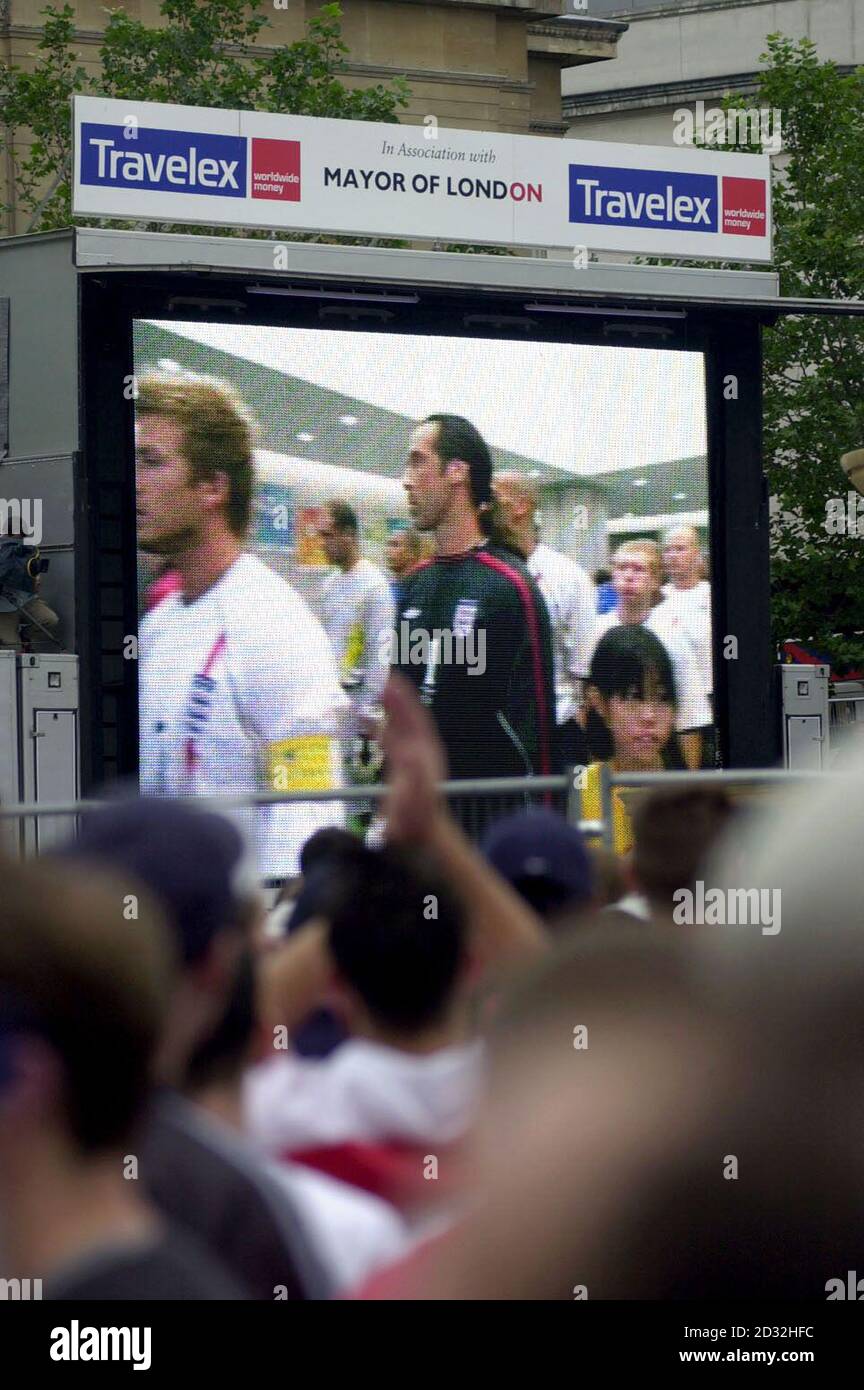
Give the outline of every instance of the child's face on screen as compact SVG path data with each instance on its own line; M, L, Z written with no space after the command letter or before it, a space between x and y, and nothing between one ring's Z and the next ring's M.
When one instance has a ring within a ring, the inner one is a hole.
M641 771L658 770L662 767L662 752L673 731L675 712L672 702L656 681L647 680L641 695L634 690L627 695L612 695L602 701L602 715L610 732L614 748L613 758L621 770Z

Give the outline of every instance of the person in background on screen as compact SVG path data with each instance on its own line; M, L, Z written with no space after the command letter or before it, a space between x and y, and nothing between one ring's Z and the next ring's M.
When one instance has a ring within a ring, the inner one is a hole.
M693 643L682 624L666 606L661 593L661 561L659 546L652 540L632 540L619 545L613 558L613 579L618 599L617 608L598 620L596 631L598 638L618 624L643 624L653 632L668 650L675 674L675 684L678 697L677 729L686 766L692 769L700 767L703 731L711 724L712 715L699 671L697 654Z
M143 617L139 632L140 766L142 792L153 795L209 795L301 790L341 785L337 736L344 731L348 708L325 631L296 590L243 547L250 522L254 482L253 421L232 388L212 378L152 373L141 377L136 405L138 548L165 560L183 584ZM238 814L257 843L260 872L275 878L296 872L300 845L316 828L334 820L334 807L326 802L277 805Z
M398 617L393 666L414 683L433 716L444 743L453 778L521 776L554 772L557 761L551 631L546 603L520 555L519 546L493 492L493 466L490 448L472 422L454 414L432 414L418 424L412 433L403 481L413 522L419 531L435 533L435 556L408 576Z
M586 683L586 730L590 746L597 760L588 765L585 784L581 791L581 818L591 820L602 820L601 765L609 762L614 772L653 772L682 766L675 733L677 704L675 679L668 649L652 631L637 623L610 627L596 647ZM613 788L613 847L617 854L627 854L633 846L633 827L619 791Z
M403 526L393 531L386 542L385 553L387 565L393 576L391 587L395 604L397 608L401 602L404 590L404 580L426 556L423 539L415 529L409 526Z
M537 488L525 476L512 472L502 472L495 475L494 486L504 517L514 533L526 557L526 566L539 588L547 607L552 631L557 729L559 741L559 756L564 765L582 765L587 757L584 731L578 719L582 703L582 685L593 649L596 620L594 591L587 573L576 561L538 540L536 518L539 500Z
M617 598L611 572L608 568L598 568L593 575L593 581L596 588L596 610L599 615L603 615L616 608Z
M346 501L330 500L324 505L324 519L319 532L329 563L337 569L325 582L322 594L322 606L324 627L332 645L343 688L351 702L358 732L363 720L375 711L388 675L388 667L378 659L382 635L393 629L394 605L386 575L360 554L358 516Z
M695 527L680 524L671 527L666 531L663 542L662 559L667 581L662 587L667 611L683 626L694 646L704 691L710 704L713 698L711 586L705 575L706 568ZM703 764L713 765L711 740L705 739L706 747L703 751Z

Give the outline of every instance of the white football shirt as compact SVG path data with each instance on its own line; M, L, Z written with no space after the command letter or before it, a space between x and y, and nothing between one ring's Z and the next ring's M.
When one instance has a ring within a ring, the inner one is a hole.
M579 679L586 675L595 644L597 615L595 589L585 570L575 561L546 545L541 543L536 545L525 564L537 584L548 609L552 634L556 709L556 720L559 725L575 714L580 704Z
M171 594L142 619L139 632L139 692L140 780L142 795L214 795L265 790L268 745L309 735L342 735L349 704L340 686L330 645L322 627L298 593L257 558L244 552L202 596L188 605L180 594ZM320 826L344 822L342 802L284 804L238 813L238 821L255 846L261 874L276 877L298 873L298 853L305 839ZM334 737L315 746L326 761L329 786L341 786L338 745Z
M448 1144L463 1136L472 1118L484 1078L484 1047L478 1040L451 1045L429 1053L409 1053L362 1037L349 1038L325 1059L315 1059L284 1053L260 1062L245 1073L243 1092L244 1129L254 1143L270 1155L335 1144L389 1140L424 1143L433 1138Z
M670 583L664 585L662 591L669 610L684 626L695 646L700 672L706 692L710 694L713 688L713 675L711 637L711 587L709 581L701 580L690 588L682 589Z
M391 587L383 573L367 560L362 559L347 573L339 570L325 581L322 596L322 606L324 626L333 648L341 681L358 716L368 714L379 700L389 674L389 663L381 660L382 634L389 634L394 627L395 611Z

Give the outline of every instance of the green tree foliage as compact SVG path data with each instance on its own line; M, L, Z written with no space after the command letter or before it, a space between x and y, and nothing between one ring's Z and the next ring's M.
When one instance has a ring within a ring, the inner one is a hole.
M831 498L846 498L848 487L838 459L843 452L864 446L864 319L803 316L782 319L764 334L766 472L777 507L772 523L772 612L776 639L797 637L825 647L835 656L835 670L864 664L864 516L853 534L838 532L826 523ZM812 43L771 36L768 65L760 81L760 103L782 113L783 151L773 183L775 261L783 296L828 299L864 299L864 69L844 77L832 62L820 62Z
M839 462L840 454L864 446L864 318L786 316L764 331L764 462L772 499L772 619L776 643L793 637L826 649L834 656L834 674L864 665L864 516L858 520L856 533L830 522L830 499L846 501L848 486ZM726 112L757 107L774 116L763 127L769 154L780 115L782 147L772 162L774 262L783 296L805 299L864 299L864 68L845 76L832 61L820 61L814 43L770 34L755 96L731 95L721 104ZM697 141L702 147L760 153L763 144L752 142L756 124L739 121L733 131L742 137L725 143Z
M49 6L41 12L45 20L32 70L0 63L0 107L6 129L17 139L31 142L25 153L17 152L15 183L16 206L29 215L27 231L45 231L71 224L72 135L70 98L74 93L140 101L374 121L396 121L398 110L407 104L409 90L403 78L351 91L342 81L347 48L341 37L339 4L326 4L308 23L304 38L268 51L254 45L266 42L270 21L262 11L263 0L164 0L159 9L165 25L151 28L122 10L111 10L99 50L101 71L93 74L82 66L75 48L74 11L67 3L60 9ZM152 224L151 229L165 230L164 224Z

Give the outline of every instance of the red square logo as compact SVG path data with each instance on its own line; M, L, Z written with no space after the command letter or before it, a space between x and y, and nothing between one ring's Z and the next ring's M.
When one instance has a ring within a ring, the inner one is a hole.
M252 198L300 202L301 194L300 169L300 141L252 138L250 194Z
M766 199L766 185L765 180L723 176L722 181L722 231L728 235L767 236Z

